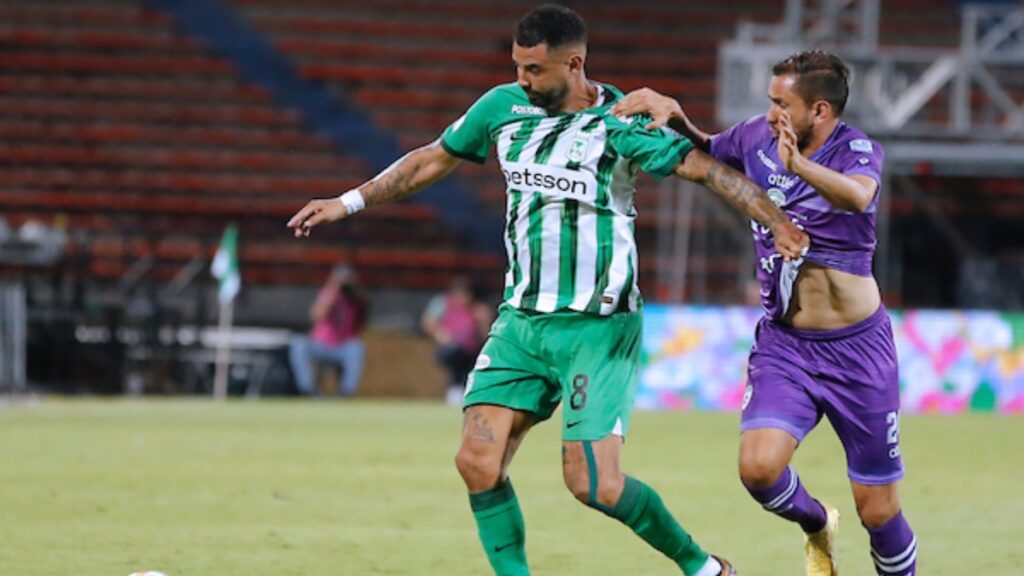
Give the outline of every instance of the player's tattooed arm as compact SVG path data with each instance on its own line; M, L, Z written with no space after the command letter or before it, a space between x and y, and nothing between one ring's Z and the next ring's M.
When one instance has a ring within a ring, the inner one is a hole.
M809 246L809 237L795 225L784 212L769 199L767 194L745 176L736 170L717 161L707 154L699 150L693 150L675 167L675 175L702 184L721 197L742 213L772 231L777 251L788 260L802 257Z
M461 161L444 150L439 140L408 153L371 180L359 187L367 207L402 200L424 189L449 174Z
M449 174L461 161L444 150L439 141L432 143L409 152L375 177L357 188L364 201L366 207L402 200L426 188ZM291 218L287 226L293 229L296 237L308 236L312 228L319 224L341 220L350 214L347 206L337 198L311 200Z

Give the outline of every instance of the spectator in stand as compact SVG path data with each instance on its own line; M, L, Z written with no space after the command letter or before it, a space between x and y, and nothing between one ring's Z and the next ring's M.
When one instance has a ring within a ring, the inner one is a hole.
M493 315L488 305L479 299L467 277L458 276L453 280L447 291L434 297L426 308L421 321L423 330L433 339L437 346L437 358L448 373L448 387L446 395L446 402L453 405L461 405L467 377L472 369L493 320Z
M310 310L310 318L314 325L310 335L297 336L292 339L290 346L290 361L298 392L303 395L312 395L317 391L313 375L313 362L333 364L340 370L338 393L345 397L353 395L357 391L365 360L365 347L360 335L364 327L368 308L367 301L360 292L354 270L346 265L338 265L332 271Z

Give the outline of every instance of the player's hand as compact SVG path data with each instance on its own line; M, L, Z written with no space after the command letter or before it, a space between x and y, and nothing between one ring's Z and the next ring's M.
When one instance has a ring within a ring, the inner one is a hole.
M808 235L795 224L791 221L787 220L772 228L772 232L776 251L783 256L785 261L795 260L801 258L807 254L810 246L810 240Z
M337 221L342 219L348 215L346 206L336 198L318 199L310 201L289 220L287 226L293 230L296 238L308 237L313 227L319 224Z
M792 125L792 121L788 112L784 111L780 115L778 123L779 134L778 139L778 152L780 159L788 172L795 174L797 171L797 164L803 158L800 153L798 145L798 139Z
M611 110L614 115L627 117L642 114L649 114L653 120L644 127L648 130L654 130L666 125L673 118L686 119L681 106L676 100L661 94L649 88L642 88L631 92L613 106Z

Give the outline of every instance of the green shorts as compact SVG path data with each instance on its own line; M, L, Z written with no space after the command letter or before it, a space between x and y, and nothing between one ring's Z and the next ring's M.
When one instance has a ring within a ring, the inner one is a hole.
M626 312L603 317L574 312L528 314L503 303L467 383L464 407L480 404L491 404L533 413L538 421L548 420L563 399L563 439L576 441L601 439L611 434L625 437L633 405L641 348L642 314Z

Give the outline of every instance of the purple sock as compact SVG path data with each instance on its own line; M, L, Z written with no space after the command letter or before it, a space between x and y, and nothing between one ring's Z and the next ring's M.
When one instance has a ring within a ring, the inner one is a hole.
M791 521L797 522L805 532L810 533L817 532L824 528L827 520L825 509L821 504L810 496L803 486L797 474L788 466L780 477L771 487L764 489L758 489L747 486L747 490L756 501L762 504L765 509Z
M881 527L875 528L866 528L870 536L871 552L878 576L914 576L916 572L916 562L917 542L914 533L901 512Z

